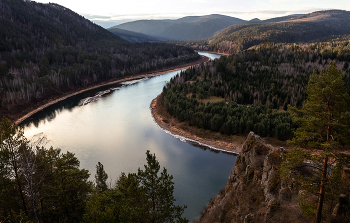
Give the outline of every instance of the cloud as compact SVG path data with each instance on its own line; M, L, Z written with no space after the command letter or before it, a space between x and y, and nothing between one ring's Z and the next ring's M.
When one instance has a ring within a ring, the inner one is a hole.
M198 3L208 3L212 1L207 0L187 0L190 1Z
M267 10L264 10L260 11L224 11L220 13L227 14L238 14L236 15L245 14L285 14L289 12L290 11L281 11Z
M126 14L122 15L118 14L102 15L86 14L81 14L86 18L92 20L123 20L127 19L131 20L150 19L175 19L187 16L198 15L198 13L176 13L172 14L168 13L147 13L143 14Z
M112 18L109 16L100 15L86 14L81 14L87 19L100 19L104 20L102 19L107 19L107 20Z
M294 0L271 0L270 3L280 4L283 3L293 3L296 1Z

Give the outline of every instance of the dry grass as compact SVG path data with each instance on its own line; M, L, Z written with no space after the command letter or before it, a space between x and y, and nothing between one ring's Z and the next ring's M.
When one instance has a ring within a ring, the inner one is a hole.
M191 98L193 94L194 93L190 93L186 95L186 97ZM196 95L196 94L195 93L195 95Z
M205 99L199 100L199 101L204 103L206 104L208 102L213 103L225 101L225 99L221 97L211 96Z

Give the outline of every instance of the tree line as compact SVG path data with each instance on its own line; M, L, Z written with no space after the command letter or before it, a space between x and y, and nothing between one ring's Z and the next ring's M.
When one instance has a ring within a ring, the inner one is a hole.
M0 222L7 222L189 222L181 216L185 207L174 205L175 200L173 196L174 186L172 175L168 174L166 169L161 170L155 155L147 151L146 156L147 163L143 169L139 168L137 173L121 174L115 185L107 185L108 176L105 172L102 163L97 163L96 168L95 183L89 180L90 175L89 171L80 168L80 163L73 153L67 152L62 154L61 149L45 148L45 138L30 141L23 136L23 130L4 118L0 125Z

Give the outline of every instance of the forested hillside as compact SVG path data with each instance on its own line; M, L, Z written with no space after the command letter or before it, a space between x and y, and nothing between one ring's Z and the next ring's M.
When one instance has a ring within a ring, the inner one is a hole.
M321 11L299 16L286 17L282 20L277 18L271 19L264 22L252 22L234 25L222 30L216 35L206 41L195 41L189 42L183 45L191 46L196 49L197 49L228 53L236 53L240 51L265 42L286 43L307 43L323 41L333 38L340 35L350 34L350 12L338 10L331 10L327 11Z
M226 134L246 134L252 131L262 136L274 136L282 140L290 138L295 127L292 121L292 116L287 112L283 112L290 105L300 108L305 100L308 81L315 68L319 72L328 68L332 59L336 62L338 69L342 69L346 88L350 94L350 71L349 67L350 55L350 46L349 41L339 41L310 44L279 44L267 43L258 45L234 55L216 60L195 68L189 69L172 79L163 90L163 104L169 113L182 121L187 121L192 125ZM223 102L210 103L212 96L221 98Z
M175 65L199 59L199 55L192 50L184 47L167 44L132 44L126 41L68 9L55 3L43 4L32 1L16 0L0 0L0 80L0 116L14 114L35 103L59 94L107 80Z

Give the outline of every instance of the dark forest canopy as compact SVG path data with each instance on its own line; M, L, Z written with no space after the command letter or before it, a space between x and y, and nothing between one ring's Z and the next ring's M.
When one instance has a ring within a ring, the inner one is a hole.
M331 61L335 61L338 68L342 70L346 88L350 93L350 71L349 67L350 51L349 41L340 41L338 42L330 42L310 44L279 44L269 43L261 44L250 49L228 57L224 57L200 66L186 70L171 80L163 90L163 104L169 113L182 121L188 121L192 125L227 134L246 134L252 131L262 136L274 136L282 140L290 138L295 127L292 121L292 117L289 113L284 111L290 105L300 108L303 104L306 97L307 84L310 76L314 69L319 72L328 68ZM219 97L226 102L204 103L201 101L212 96Z
M0 115L15 113L24 107L55 95L115 78L119 78L135 74L163 68L197 60L200 56L191 49L185 47L162 43L139 43L133 44L126 41L68 9L62 6L53 3L45 4L21 0L0 0L0 7L0 93Z

